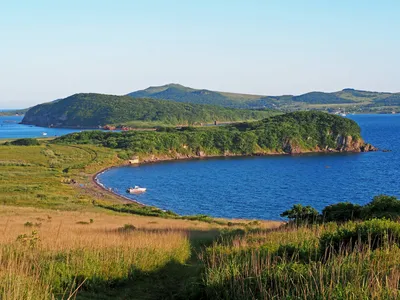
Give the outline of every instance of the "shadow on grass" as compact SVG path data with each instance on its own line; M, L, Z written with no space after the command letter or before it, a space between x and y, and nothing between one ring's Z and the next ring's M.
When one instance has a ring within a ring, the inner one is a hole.
M108 280L103 280L96 278L86 278L90 283L90 287L83 286L76 296L76 299L84 300L95 299L105 300L112 299L205 299L203 292L201 277L203 266L198 257L199 251L204 247L210 245L220 235L218 230L203 231L195 230L147 229L136 229L142 231L155 232L170 231L181 231L187 233L191 246L191 256L185 264L172 260L162 267L156 270L149 272L144 272L132 266L129 275L125 278L116 278Z

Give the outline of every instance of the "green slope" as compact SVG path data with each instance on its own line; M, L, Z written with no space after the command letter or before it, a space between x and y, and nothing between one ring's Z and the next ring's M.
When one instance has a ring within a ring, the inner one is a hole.
M240 108L270 108L291 111L305 109L318 109L325 110L336 109L346 107L355 112L360 111L366 112L371 111L389 111L393 107L400 106L400 93L387 93L363 91L352 89L344 89L340 91L331 93L317 92L316 91L296 96L292 95L274 96L252 95L222 92L199 89L188 88L178 84L170 84L162 86L156 87L151 87L147 89L134 92L127 95L135 98L140 97L169 100L179 102L219 105L220 106Z
M69 127L92 127L103 126L107 124L122 125L129 125L133 122L137 122L135 124L151 126L155 124L159 125L163 124L168 125L203 123L207 123L215 121L225 122L261 119L276 113L269 111L261 111L225 108L224 107L183 103L143 98L138 99L126 96L118 96L99 94L76 94L67 98L54 102L38 105L32 108L26 113L22 123L40 126Z

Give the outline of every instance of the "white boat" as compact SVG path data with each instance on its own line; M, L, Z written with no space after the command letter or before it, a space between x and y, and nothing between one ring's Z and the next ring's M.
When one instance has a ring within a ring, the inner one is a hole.
M43 136L47 136L47 133L45 132L42 133Z
M133 188L131 187L127 189L127 193L134 194L142 193L146 192L146 190L148 189L144 188L137 186L136 186Z

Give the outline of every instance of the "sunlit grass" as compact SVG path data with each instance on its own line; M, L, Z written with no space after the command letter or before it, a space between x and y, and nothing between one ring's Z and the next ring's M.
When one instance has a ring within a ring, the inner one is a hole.
M64 209L76 209L80 206L90 204L96 197L87 190L92 188L89 176L107 165L119 164L116 153L110 150L83 145L78 147L70 146L51 145L44 142L39 146L10 146L0 145L0 204L42 207L50 207ZM78 183L73 185L68 182L73 179ZM111 196L107 194L106 199L113 201Z
M208 297L214 299L397 299L400 295L399 291L400 269L400 250L396 244L388 244L384 247L375 250L367 245L356 245L353 250L343 246L338 253L327 255L319 250L319 238L322 233L336 230L337 224L328 224L311 228L285 228L270 232L250 232L245 234L229 236L215 243L202 254L202 258L206 266L204 281Z

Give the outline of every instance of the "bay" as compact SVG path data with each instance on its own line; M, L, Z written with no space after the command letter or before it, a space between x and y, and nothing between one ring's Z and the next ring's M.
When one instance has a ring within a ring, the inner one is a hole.
M278 220L281 212L298 203L312 206L320 210L327 205L343 201L349 201L361 204L369 202L374 195L385 194L400 197L400 186L399 182L400 172L400 115L355 115L349 116L361 126L363 139L379 148L393 150L389 152L379 152L336 154L312 154L304 155L207 159L169 162L143 165L136 167L125 167L113 168L99 175L98 180L108 188L110 187L116 192L145 204L171 210L184 215L205 214L217 217ZM125 192L127 187L138 185L148 188L146 193L139 195L130 195Z

